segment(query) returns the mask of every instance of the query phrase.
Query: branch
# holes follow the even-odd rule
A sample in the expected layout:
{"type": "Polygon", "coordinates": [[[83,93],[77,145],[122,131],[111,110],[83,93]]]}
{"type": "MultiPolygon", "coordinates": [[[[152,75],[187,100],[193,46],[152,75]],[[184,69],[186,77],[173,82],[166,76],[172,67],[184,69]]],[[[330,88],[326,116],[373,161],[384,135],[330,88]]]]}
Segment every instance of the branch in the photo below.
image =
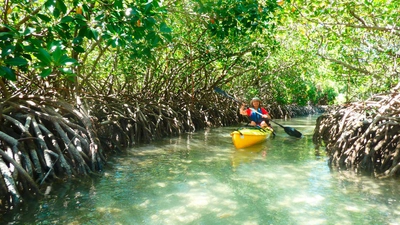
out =
{"type": "Polygon", "coordinates": [[[367,26],[364,20],[359,16],[355,14],[354,10],[350,10],[349,14],[350,12],[350,16],[351,15],[361,22],[364,26],[367,26]]]}
{"type": "Polygon", "coordinates": [[[322,55],[318,53],[317,54],[317,55],[324,59],[328,60],[335,63],[339,64],[349,69],[354,70],[368,75],[372,75],[370,74],[372,73],[367,70],[355,67],[349,64],[339,60],[327,57],[322,55]]]}
{"type": "Polygon", "coordinates": [[[356,15],[353,11],[349,11],[351,12],[349,13],[364,25],[358,25],[347,23],[338,23],[340,22],[332,23],[328,23],[317,19],[313,19],[308,17],[302,13],[300,11],[300,16],[306,20],[313,23],[319,24],[324,26],[328,25],[329,26],[343,26],[355,28],[359,28],[371,30],[376,30],[388,32],[391,32],[396,35],[400,35],[400,34],[393,32],[396,31],[400,31],[400,27],[398,26],[385,27],[375,26],[377,25],[373,26],[367,25],[365,21],[360,17],[356,15]]]}
{"type": "Polygon", "coordinates": [[[5,0],[4,5],[4,11],[3,11],[4,13],[3,24],[8,24],[7,19],[8,11],[9,7],[10,9],[9,0],[5,0]]]}
{"type": "Polygon", "coordinates": [[[357,28],[361,28],[371,30],[388,31],[386,32],[400,31],[400,27],[395,26],[389,27],[370,26],[366,25],[356,25],[345,23],[346,24],[340,23],[338,24],[329,24],[332,25],[343,25],[349,27],[357,28]]]}
{"type": "Polygon", "coordinates": [[[38,14],[36,13],[40,13],[39,12],[43,6],[43,5],[39,7],[30,14],[24,17],[16,26],[16,27],[18,31],[19,27],[29,20],[32,16],[38,14]]]}

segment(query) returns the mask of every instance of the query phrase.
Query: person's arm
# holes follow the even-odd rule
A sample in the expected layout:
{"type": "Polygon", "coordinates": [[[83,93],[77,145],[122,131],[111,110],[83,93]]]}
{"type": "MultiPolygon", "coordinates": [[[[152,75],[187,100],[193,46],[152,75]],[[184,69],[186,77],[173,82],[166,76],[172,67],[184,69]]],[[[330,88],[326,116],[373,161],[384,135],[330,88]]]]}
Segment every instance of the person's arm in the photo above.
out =
{"type": "Polygon", "coordinates": [[[241,115],[248,116],[247,111],[245,107],[245,104],[242,104],[239,111],[241,115]]]}
{"type": "Polygon", "coordinates": [[[268,112],[265,108],[262,108],[262,115],[263,113],[262,118],[272,119],[271,118],[268,112]]]}

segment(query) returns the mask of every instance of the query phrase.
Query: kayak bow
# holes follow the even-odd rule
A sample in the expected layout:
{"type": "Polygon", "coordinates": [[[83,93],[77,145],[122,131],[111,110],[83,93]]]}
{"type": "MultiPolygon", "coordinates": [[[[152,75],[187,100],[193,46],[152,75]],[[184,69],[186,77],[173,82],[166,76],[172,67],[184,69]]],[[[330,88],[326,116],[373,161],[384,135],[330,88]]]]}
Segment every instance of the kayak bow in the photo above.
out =
{"type": "Polygon", "coordinates": [[[233,143],[237,149],[248,147],[264,141],[274,132],[271,128],[265,128],[265,129],[258,127],[243,127],[231,133],[233,143]]]}

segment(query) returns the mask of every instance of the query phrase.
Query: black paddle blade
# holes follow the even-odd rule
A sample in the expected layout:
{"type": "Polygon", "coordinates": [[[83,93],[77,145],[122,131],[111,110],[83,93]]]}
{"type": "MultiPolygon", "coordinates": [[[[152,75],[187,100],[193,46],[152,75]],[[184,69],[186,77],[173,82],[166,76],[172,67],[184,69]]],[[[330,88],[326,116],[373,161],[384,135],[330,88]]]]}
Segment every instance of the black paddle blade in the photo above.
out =
{"type": "Polygon", "coordinates": [[[217,92],[217,93],[229,98],[230,98],[236,101],[236,99],[235,99],[231,96],[228,94],[223,90],[218,87],[214,87],[214,91],[217,92]]]}
{"type": "Polygon", "coordinates": [[[221,89],[217,87],[214,87],[214,91],[218,93],[223,95],[227,95],[226,92],[221,89]]]}
{"type": "Polygon", "coordinates": [[[280,124],[272,120],[269,120],[272,122],[283,128],[286,133],[291,136],[298,137],[296,138],[300,138],[302,137],[302,133],[301,133],[295,129],[291,127],[287,127],[280,124]]]}
{"type": "Polygon", "coordinates": [[[231,99],[240,104],[241,104],[241,101],[240,101],[236,99],[232,96],[231,96],[228,94],[223,90],[217,87],[214,87],[214,91],[222,95],[231,99]]]}
{"type": "Polygon", "coordinates": [[[301,133],[295,129],[291,127],[284,127],[284,130],[288,135],[293,136],[299,138],[303,137],[302,136],[302,133],[301,133]]]}

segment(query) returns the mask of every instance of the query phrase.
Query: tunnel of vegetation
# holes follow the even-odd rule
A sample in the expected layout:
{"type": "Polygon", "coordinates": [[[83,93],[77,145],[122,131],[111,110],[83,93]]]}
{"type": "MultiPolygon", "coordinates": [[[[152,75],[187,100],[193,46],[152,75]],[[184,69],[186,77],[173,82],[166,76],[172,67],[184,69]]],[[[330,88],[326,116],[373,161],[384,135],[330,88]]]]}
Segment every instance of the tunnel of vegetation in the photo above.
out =
{"type": "Polygon", "coordinates": [[[236,124],[244,120],[237,114],[238,104],[213,93],[213,88],[219,86],[244,102],[257,95],[262,99],[273,118],[287,118],[319,112],[316,106],[361,100],[372,94],[392,90],[389,95],[376,95],[363,103],[352,103],[341,109],[319,118],[314,139],[318,145],[326,145],[333,165],[392,176],[397,174],[398,140],[395,109],[398,78],[397,66],[399,35],[398,19],[395,5],[378,2],[357,5],[351,1],[336,3],[325,1],[277,1],[273,0],[227,1],[153,1],[37,1],[33,3],[7,0],[0,5],[2,9],[0,32],[0,187],[1,209],[9,209],[29,196],[41,196],[43,184],[69,178],[78,178],[100,172],[111,154],[138,143],[147,143],[157,138],[195,131],[211,126],[224,126],[236,124]],[[362,120],[362,125],[352,123],[351,119],[362,120]]]}

